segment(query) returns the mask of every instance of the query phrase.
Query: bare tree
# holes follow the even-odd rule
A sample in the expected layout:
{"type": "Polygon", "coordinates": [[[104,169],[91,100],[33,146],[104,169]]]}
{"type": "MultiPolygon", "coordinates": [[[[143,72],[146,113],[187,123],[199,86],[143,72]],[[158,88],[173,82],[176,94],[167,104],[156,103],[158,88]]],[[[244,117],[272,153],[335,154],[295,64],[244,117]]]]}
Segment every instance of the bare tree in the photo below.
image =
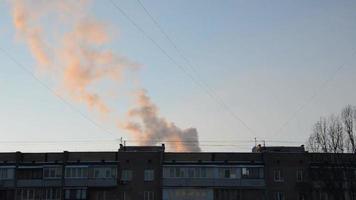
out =
{"type": "Polygon", "coordinates": [[[327,134],[328,150],[333,153],[343,153],[344,151],[344,135],[343,130],[342,123],[340,120],[340,118],[334,115],[331,115],[328,120],[327,123],[327,134]]]}
{"type": "Polygon", "coordinates": [[[356,120],[356,109],[351,106],[352,105],[348,105],[342,110],[341,114],[341,118],[343,123],[344,129],[345,133],[346,131],[347,138],[347,142],[346,144],[350,152],[356,153],[355,138],[354,128],[356,120]]]}
{"type": "Polygon", "coordinates": [[[325,118],[320,118],[320,120],[316,122],[313,129],[313,133],[309,138],[309,147],[310,151],[312,149],[316,152],[322,152],[326,153],[329,152],[329,140],[327,133],[327,122],[325,118]]]}
{"type": "Polygon", "coordinates": [[[342,110],[341,115],[331,115],[327,118],[321,117],[320,120],[315,123],[313,127],[313,132],[308,139],[307,143],[307,147],[309,151],[314,152],[335,153],[339,153],[348,152],[356,153],[356,137],[355,132],[356,128],[356,108],[349,105],[342,110]]]}
{"type": "Polygon", "coordinates": [[[320,144],[316,142],[316,135],[313,133],[308,139],[306,146],[309,151],[314,152],[320,152],[321,146],[320,144]]]}

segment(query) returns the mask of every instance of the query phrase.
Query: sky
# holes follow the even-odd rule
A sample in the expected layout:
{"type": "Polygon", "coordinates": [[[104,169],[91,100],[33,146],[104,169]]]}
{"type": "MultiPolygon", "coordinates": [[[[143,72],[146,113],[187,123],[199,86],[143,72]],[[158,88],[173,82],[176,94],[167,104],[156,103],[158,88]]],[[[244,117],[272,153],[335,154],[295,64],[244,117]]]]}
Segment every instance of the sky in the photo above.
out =
{"type": "MultiPolygon", "coordinates": [[[[320,117],[339,112],[347,104],[356,105],[356,11],[356,1],[278,1],[230,1],[198,0],[194,1],[178,0],[165,1],[161,0],[140,0],[196,70],[191,70],[185,61],[145,13],[138,1],[126,0],[113,0],[151,39],[148,38],[139,30],[107,0],[102,1],[94,0],[90,8],[90,13],[107,25],[113,36],[107,48],[126,57],[140,66],[135,75],[127,75],[123,84],[119,86],[105,85],[96,86],[98,90],[108,91],[110,105],[115,108],[114,115],[121,119],[130,107],[132,99],[131,94],[137,85],[142,85],[159,109],[160,115],[182,128],[196,127],[199,135],[202,151],[249,151],[254,144],[253,139],[266,140],[266,145],[301,145],[306,141],[312,130],[312,126],[320,117]],[[191,80],[191,76],[207,85],[227,106],[222,106],[220,100],[213,99],[204,89],[191,80]],[[152,38],[178,65],[174,63],[153,43],[152,38]],[[188,73],[183,72],[179,66],[186,68],[188,73]]],[[[26,45],[16,35],[16,31],[12,22],[11,9],[8,1],[0,1],[0,47],[35,75],[37,80],[16,64],[2,50],[0,57],[0,151],[52,151],[117,150],[121,136],[130,145],[135,145],[131,135],[118,127],[116,120],[101,115],[82,104],[65,98],[71,106],[61,100],[52,92],[58,89],[52,76],[47,76],[35,69],[37,64],[26,45]],[[53,90],[44,87],[43,83],[53,90]]]]}

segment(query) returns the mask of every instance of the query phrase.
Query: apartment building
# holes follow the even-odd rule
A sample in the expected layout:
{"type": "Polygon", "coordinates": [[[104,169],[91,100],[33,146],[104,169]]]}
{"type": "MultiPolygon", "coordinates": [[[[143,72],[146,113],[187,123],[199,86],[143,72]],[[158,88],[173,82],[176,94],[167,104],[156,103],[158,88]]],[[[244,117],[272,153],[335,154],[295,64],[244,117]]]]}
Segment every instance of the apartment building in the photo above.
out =
{"type": "Polygon", "coordinates": [[[257,199],[270,200],[356,200],[356,154],[332,154],[310,153],[306,152],[303,146],[297,147],[254,147],[252,152],[241,153],[209,152],[165,152],[165,146],[121,146],[118,151],[108,152],[65,152],[55,153],[24,153],[20,152],[8,153],[0,153],[0,200],[137,200],[253,200],[257,199]]]}

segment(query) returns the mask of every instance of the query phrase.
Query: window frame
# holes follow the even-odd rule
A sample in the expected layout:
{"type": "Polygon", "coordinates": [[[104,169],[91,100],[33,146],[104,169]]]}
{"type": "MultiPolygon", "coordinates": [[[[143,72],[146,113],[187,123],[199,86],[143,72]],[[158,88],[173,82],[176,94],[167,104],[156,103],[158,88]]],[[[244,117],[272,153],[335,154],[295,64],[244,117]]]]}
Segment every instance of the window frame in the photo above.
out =
{"type": "Polygon", "coordinates": [[[154,198],[155,200],[154,191],[144,191],[144,200],[154,200],[154,198]]]}
{"type": "Polygon", "coordinates": [[[296,174],[296,182],[303,182],[304,178],[304,170],[302,169],[297,169],[296,174]]]}
{"type": "Polygon", "coordinates": [[[273,178],[274,182],[284,182],[284,180],[283,173],[281,169],[274,169],[273,172],[273,178]],[[278,178],[276,178],[276,174],[278,174],[278,178]],[[277,172],[279,173],[276,173],[277,172]]]}
{"type": "Polygon", "coordinates": [[[121,174],[120,180],[123,181],[132,181],[133,177],[133,170],[129,169],[122,169],[121,174]]]}
{"type": "Polygon", "coordinates": [[[154,169],[145,169],[144,172],[144,181],[154,181],[155,177],[154,176],[154,169]]]}
{"type": "Polygon", "coordinates": [[[285,196],[284,192],[277,191],[279,192],[275,192],[275,200],[285,200],[285,196]]]}

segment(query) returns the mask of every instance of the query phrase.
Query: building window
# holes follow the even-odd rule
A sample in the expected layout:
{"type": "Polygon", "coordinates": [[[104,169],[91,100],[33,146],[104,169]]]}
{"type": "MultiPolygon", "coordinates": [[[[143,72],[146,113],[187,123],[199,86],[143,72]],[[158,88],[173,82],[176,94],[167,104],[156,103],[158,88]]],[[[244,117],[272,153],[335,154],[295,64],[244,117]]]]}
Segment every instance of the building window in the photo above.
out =
{"type": "Polygon", "coordinates": [[[303,193],[299,193],[298,196],[298,200],[306,200],[306,195],[303,193]]]}
{"type": "Polygon", "coordinates": [[[70,199],[70,190],[65,190],[65,199],[70,199]]]}
{"type": "Polygon", "coordinates": [[[327,192],[320,191],[319,194],[319,200],[328,200],[328,196],[327,192]]]}
{"type": "Polygon", "coordinates": [[[61,197],[61,189],[59,188],[47,188],[45,189],[46,199],[60,199],[61,197]]]}
{"type": "Polygon", "coordinates": [[[276,192],[275,195],[275,200],[285,200],[285,197],[283,192],[276,192]]]}
{"type": "Polygon", "coordinates": [[[299,169],[300,170],[297,170],[296,176],[297,182],[302,182],[303,180],[303,170],[299,169]]]}
{"type": "Polygon", "coordinates": [[[132,179],[132,170],[122,170],[121,180],[124,181],[131,181],[132,179]]]}
{"type": "Polygon", "coordinates": [[[14,175],[14,169],[12,168],[0,168],[0,180],[13,179],[14,175]]]}
{"type": "Polygon", "coordinates": [[[249,168],[242,168],[242,178],[248,178],[250,174],[250,172],[249,168]]]}
{"type": "Polygon", "coordinates": [[[224,178],[230,178],[230,169],[224,169],[224,178]]]}
{"type": "Polygon", "coordinates": [[[243,168],[242,168],[241,172],[242,178],[249,179],[256,179],[263,178],[263,168],[259,167],[245,167],[243,168]]]}
{"type": "Polygon", "coordinates": [[[283,182],[283,175],[280,169],[276,169],[278,170],[274,170],[274,181],[279,182],[283,182]]]}
{"type": "Polygon", "coordinates": [[[150,169],[148,170],[144,170],[144,180],[147,181],[153,181],[154,179],[154,170],[150,169]]]}
{"type": "Polygon", "coordinates": [[[214,170],[213,168],[201,167],[164,167],[163,170],[163,178],[212,178],[214,173],[213,174],[214,170]]]}
{"type": "Polygon", "coordinates": [[[65,199],[72,200],[77,200],[86,199],[87,197],[86,193],[86,189],[65,189],[65,199]]]}
{"type": "Polygon", "coordinates": [[[21,200],[35,200],[39,199],[54,200],[59,200],[61,197],[61,192],[60,188],[21,188],[23,189],[18,189],[16,193],[16,199],[21,200]]]}
{"type": "Polygon", "coordinates": [[[351,199],[350,197],[350,200],[356,200],[356,192],[352,191],[350,195],[351,199]]]}
{"type": "Polygon", "coordinates": [[[195,172],[196,170],[199,171],[195,168],[188,168],[187,172],[188,170],[188,177],[190,178],[194,178],[196,173],[195,172]]]}
{"type": "Polygon", "coordinates": [[[207,168],[201,168],[200,178],[201,177],[202,178],[206,178],[207,176],[207,168]]]}
{"type": "Polygon", "coordinates": [[[86,167],[66,167],[65,172],[65,177],[68,178],[88,178],[88,168],[86,167]]]}
{"type": "Polygon", "coordinates": [[[107,179],[116,178],[116,167],[97,167],[90,169],[90,174],[89,172],[90,177],[94,178],[103,179],[107,179]]]}
{"type": "Polygon", "coordinates": [[[123,191],[125,192],[122,192],[120,196],[122,197],[119,199],[126,200],[131,200],[131,198],[129,194],[130,193],[123,191]]]}
{"type": "Polygon", "coordinates": [[[171,167],[170,169],[169,167],[169,177],[174,177],[175,173],[175,168],[171,167]]]}
{"type": "Polygon", "coordinates": [[[152,191],[144,191],[144,200],[154,200],[154,192],[152,191]]]}
{"type": "Polygon", "coordinates": [[[17,178],[20,179],[42,179],[43,175],[43,169],[41,168],[19,168],[17,171],[17,178]]]}
{"type": "Polygon", "coordinates": [[[106,191],[99,191],[96,193],[95,200],[106,200],[106,191]]]}
{"type": "Polygon", "coordinates": [[[219,168],[219,178],[232,179],[237,178],[236,168],[219,168]]]}
{"type": "Polygon", "coordinates": [[[184,168],[176,168],[176,171],[177,177],[183,177],[181,178],[185,177],[186,172],[185,174],[186,169],[184,168]]]}
{"type": "MultiPolygon", "coordinates": [[[[218,189],[214,189],[214,200],[240,200],[240,190],[236,189],[226,189],[220,188],[218,189]]],[[[202,199],[198,197],[200,196],[195,197],[198,199],[202,199]]]]}
{"type": "MultiPolygon", "coordinates": [[[[240,199],[238,195],[237,197],[237,192],[228,192],[227,195],[224,195],[218,198],[214,197],[214,189],[192,188],[184,188],[186,189],[180,188],[173,188],[175,189],[169,188],[164,188],[162,192],[163,200],[169,199],[170,200],[210,200],[214,199],[219,200],[236,200],[240,199]]],[[[221,191],[223,189],[216,189],[216,194],[222,194],[221,191]]]]}
{"type": "Polygon", "coordinates": [[[45,167],[43,170],[43,177],[46,178],[60,178],[62,175],[62,168],[60,167],[45,167]]]}

